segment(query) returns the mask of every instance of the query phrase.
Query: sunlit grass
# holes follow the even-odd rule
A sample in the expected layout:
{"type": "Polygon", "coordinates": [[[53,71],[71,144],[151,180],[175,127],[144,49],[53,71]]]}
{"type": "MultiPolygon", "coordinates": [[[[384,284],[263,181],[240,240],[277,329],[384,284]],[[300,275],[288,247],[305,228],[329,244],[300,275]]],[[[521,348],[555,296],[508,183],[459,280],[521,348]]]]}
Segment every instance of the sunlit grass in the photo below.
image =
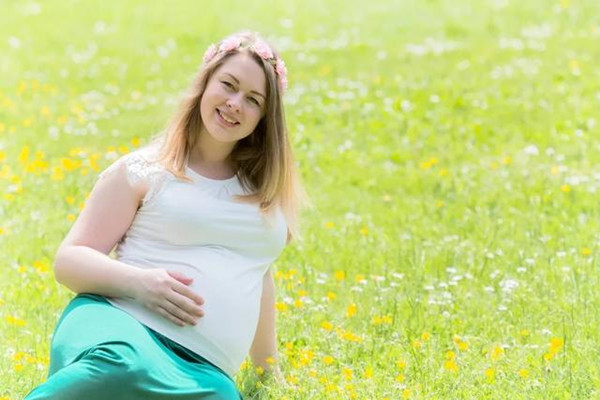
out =
{"type": "Polygon", "coordinates": [[[120,156],[141,146],[162,129],[194,72],[207,45],[231,31],[247,27],[260,30],[280,48],[290,72],[286,111],[296,155],[315,208],[304,215],[303,240],[288,248],[275,264],[281,365],[290,388],[257,384],[257,372],[248,361],[236,378],[245,395],[273,399],[586,399],[599,397],[599,230],[600,146],[597,139],[600,98],[599,6],[596,1],[417,1],[247,3],[234,0],[198,6],[196,2],[169,4],[52,2],[4,4],[0,22],[0,166],[0,319],[0,399],[17,400],[46,378],[50,339],[56,321],[72,294],[53,280],[52,261],[57,247],[81,208],[99,172],[120,156]]]}

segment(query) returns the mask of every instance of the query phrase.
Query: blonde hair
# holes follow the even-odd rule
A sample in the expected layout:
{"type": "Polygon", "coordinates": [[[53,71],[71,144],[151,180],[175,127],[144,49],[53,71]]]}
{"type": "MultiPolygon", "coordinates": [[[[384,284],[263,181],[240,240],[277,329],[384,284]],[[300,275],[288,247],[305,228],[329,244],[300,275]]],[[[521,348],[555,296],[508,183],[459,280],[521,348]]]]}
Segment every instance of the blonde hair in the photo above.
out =
{"type": "MultiPolygon", "coordinates": [[[[251,45],[259,40],[265,42],[258,34],[250,32],[241,32],[230,36],[238,35],[245,45],[239,48],[217,54],[198,70],[189,89],[164,132],[155,140],[160,143],[159,159],[169,171],[178,178],[187,181],[191,180],[185,175],[185,169],[191,151],[196,145],[202,125],[200,102],[208,82],[216,70],[221,66],[233,55],[243,52],[251,56],[262,69],[266,78],[266,90],[265,113],[251,134],[237,142],[229,157],[239,167],[236,174],[242,185],[250,194],[238,196],[238,200],[258,203],[261,211],[265,215],[274,211],[276,206],[280,206],[288,227],[289,238],[299,238],[298,217],[302,205],[309,202],[299,180],[289,140],[282,98],[273,65],[263,59],[253,51],[251,45]]],[[[269,45],[274,55],[280,57],[275,49],[269,45]]]]}

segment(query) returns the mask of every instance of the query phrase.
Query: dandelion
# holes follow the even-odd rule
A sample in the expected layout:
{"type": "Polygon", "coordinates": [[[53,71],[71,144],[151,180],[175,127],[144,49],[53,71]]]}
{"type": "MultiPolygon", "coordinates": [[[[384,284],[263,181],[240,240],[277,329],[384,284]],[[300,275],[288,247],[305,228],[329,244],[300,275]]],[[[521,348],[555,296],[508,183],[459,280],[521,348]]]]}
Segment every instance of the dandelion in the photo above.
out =
{"type": "Polygon", "coordinates": [[[359,232],[360,232],[360,234],[364,236],[368,235],[369,231],[367,227],[362,227],[359,232]]]}
{"type": "Polygon", "coordinates": [[[494,346],[494,347],[490,353],[490,358],[493,362],[497,361],[501,358],[502,358],[504,354],[504,350],[502,347],[498,346],[494,346]]]}
{"type": "Polygon", "coordinates": [[[455,335],[453,338],[453,341],[457,348],[461,351],[465,351],[467,350],[469,346],[467,342],[462,340],[459,336],[455,335]]]}
{"type": "Polygon", "coordinates": [[[409,399],[411,395],[411,391],[410,390],[406,388],[407,389],[404,389],[402,393],[402,397],[405,399],[409,399]]]}
{"type": "Polygon", "coordinates": [[[333,292],[329,291],[327,294],[327,298],[329,302],[330,301],[336,298],[337,295],[333,292]]]}
{"type": "Polygon", "coordinates": [[[371,379],[373,375],[373,371],[371,367],[367,367],[364,372],[363,374],[364,378],[369,379],[371,379]]]}
{"type": "Polygon", "coordinates": [[[544,354],[544,359],[545,361],[549,361],[553,359],[562,349],[564,345],[564,340],[561,338],[552,338],[550,341],[549,346],[549,350],[548,352],[544,354]]]}
{"type": "Polygon", "coordinates": [[[495,379],[495,370],[492,368],[487,368],[484,373],[488,381],[489,382],[493,382],[495,379]]]}
{"type": "Polygon", "coordinates": [[[61,167],[60,166],[56,166],[52,169],[52,173],[51,178],[53,180],[60,181],[64,179],[64,174],[61,167]]]}
{"type": "Polygon", "coordinates": [[[288,305],[283,302],[276,302],[275,306],[277,311],[282,312],[283,312],[287,311],[288,307],[286,306],[288,305]]]}
{"type": "Polygon", "coordinates": [[[452,359],[448,359],[450,360],[445,361],[444,365],[444,369],[445,369],[453,373],[454,373],[458,372],[459,368],[455,361],[452,359]]]}
{"type": "Polygon", "coordinates": [[[322,360],[325,365],[329,365],[333,363],[334,362],[334,358],[328,355],[326,356],[324,356],[322,360]]]}
{"type": "Polygon", "coordinates": [[[420,163],[420,167],[425,170],[427,170],[429,169],[438,163],[438,161],[434,156],[427,161],[425,161],[420,163]]]}
{"type": "Polygon", "coordinates": [[[332,222],[326,222],[325,224],[325,228],[327,229],[331,229],[334,228],[335,224],[332,222]]]}
{"type": "Polygon", "coordinates": [[[346,275],[344,271],[340,270],[339,270],[334,273],[334,275],[335,279],[339,281],[343,281],[344,280],[346,275]]]}
{"type": "Polygon", "coordinates": [[[412,347],[415,349],[420,349],[422,346],[422,344],[420,340],[415,339],[415,340],[412,341],[412,347]]]}
{"type": "Polygon", "coordinates": [[[28,146],[23,146],[25,147],[22,147],[21,151],[18,157],[18,161],[22,163],[26,163],[28,161],[29,157],[30,150],[28,146]]]}
{"type": "Polygon", "coordinates": [[[33,262],[33,267],[38,271],[44,273],[49,271],[50,270],[50,266],[48,262],[46,261],[37,261],[33,262]]]}
{"type": "Polygon", "coordinates": [[[552,338],[550,342],[550,347],[551,351],[556,352],[560,351],[564,345],[564,340],[561,338],[552,338]]]}
{"type": "Polygon", "coordinates": [[[357,306],[355,303],[351,303],[348,307],[347,309],[347,313],[346,314],[348,318],[350,318],[356,315],[357,311],[357,306]]]}
{"type": "Polygon", "coordinates": [[[22,327],[26,325],[26,321],[20,318],[12,316],[13,315],[9,315],[5,316],[5,321],[10,325],[19,326],[17,327],[22,327]]]}
{"type": "Polygon", "coordinates": [[[527,378],[529,376],[529,372],[525,369],[521,369],[517,372],[519,376],[523,378],[527,378]]]}
{"type": "Polygon", "coordinates": [[[566,184],[560,187],[560,189],[562,192],[569,193],[571,190],[571,186],[566,184]]]}
{"type": "Polygon", "coordinates": [[[405,380],[405,376],[402,374],[398,374],[395,378],[396,381],[400,383],[401,383],[405,380]]]}
{"type": "Polygon", "coordinates": [[[331,331],[333,329],[333,325],[332,323],[328,321],[325,321],[321,323],[321,328],[327,331],[331,331]]]}
{"type": "Polygon", "coordinates": [[[587,256],[591,255],[592,253],[592,251],[588,248],[585,248],[581,249],[581,251],[582,255],[587,256]]]}
{"type": "Polygon", "coordinates": [[[359,336],[356,335],[351,332],[346,332],[342,331],[340,334],[341,338],[348,341],[358,343],[363,341],[363,339],[359,336]]]}
{"type": "Polygon", "coordinates": [[[353,376],[353,372],[352,369],[346,367],[342,369],[342,373],[344,377],[344,379],[348,380],[352,380],[353,376]]]}

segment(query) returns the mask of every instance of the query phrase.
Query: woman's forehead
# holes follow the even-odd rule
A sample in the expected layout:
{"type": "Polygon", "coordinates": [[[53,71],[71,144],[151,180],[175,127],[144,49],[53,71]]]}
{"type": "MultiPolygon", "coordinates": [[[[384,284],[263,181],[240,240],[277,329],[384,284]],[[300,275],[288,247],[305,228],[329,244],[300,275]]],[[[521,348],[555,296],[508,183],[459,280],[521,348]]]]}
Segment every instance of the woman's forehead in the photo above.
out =
{"type": "Polygon", "coordinates": [[[240,53],[228,58],[220,67],[217,71],[217,75],[224,75],[229,76],[233,79],[237,80],[239,84],[247,87],[251,90],[264,94],[266,89],[266,78],[263,70],[253,58],[246,54],[240,53]]]}

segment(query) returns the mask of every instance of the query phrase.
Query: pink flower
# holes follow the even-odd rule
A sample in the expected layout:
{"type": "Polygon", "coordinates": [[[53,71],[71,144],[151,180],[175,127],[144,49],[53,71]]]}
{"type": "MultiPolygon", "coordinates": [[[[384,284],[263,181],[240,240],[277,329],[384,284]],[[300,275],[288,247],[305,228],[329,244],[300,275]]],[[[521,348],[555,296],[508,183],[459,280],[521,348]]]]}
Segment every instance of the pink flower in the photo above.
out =
{"type": "Polygon", "coordinates": [[[241,44],[241,38],[238,36],[234,36],[224,39],[219,48],[219,51],[224,52],[226,52],[237,49],[241,44]]]}
{"type": "Polygon", "coordinates": [[[279,88],[282,93],[286,91],[288,83],[286,76],[280,76],[279,79],[279,88]]]}
{"type": "Polygon", "coordinates": [[[281,91],[283,92],[286,90],[287,86],[287,70],[284,62],[279,57],[276,61],[275,67],[275,71],[278,76],[279,86],[281,91]]]}
{"type": "Polygon", "coordinates": [[[275,73],[276,71],[277,75],[285,77],[287,74],[287,70],[284,62],[279,57],[276,62],[275,69],[275,73]]]}
{"type": "Polygon", "coordinates": [[[266,60],[273,58],[273,54],[271,50],[267,44],[262,41],[258,41],[252,45],[252,47],[257,54],[262,58],[266,60]]]}
{"type": "Polygon", "coordinates": [[[215,45],[213,44],[211,44],[204,54],[203,60],[204,64],[206,64],[212,60],[216,54],[217,53],[217,49],[215,45]]]}

